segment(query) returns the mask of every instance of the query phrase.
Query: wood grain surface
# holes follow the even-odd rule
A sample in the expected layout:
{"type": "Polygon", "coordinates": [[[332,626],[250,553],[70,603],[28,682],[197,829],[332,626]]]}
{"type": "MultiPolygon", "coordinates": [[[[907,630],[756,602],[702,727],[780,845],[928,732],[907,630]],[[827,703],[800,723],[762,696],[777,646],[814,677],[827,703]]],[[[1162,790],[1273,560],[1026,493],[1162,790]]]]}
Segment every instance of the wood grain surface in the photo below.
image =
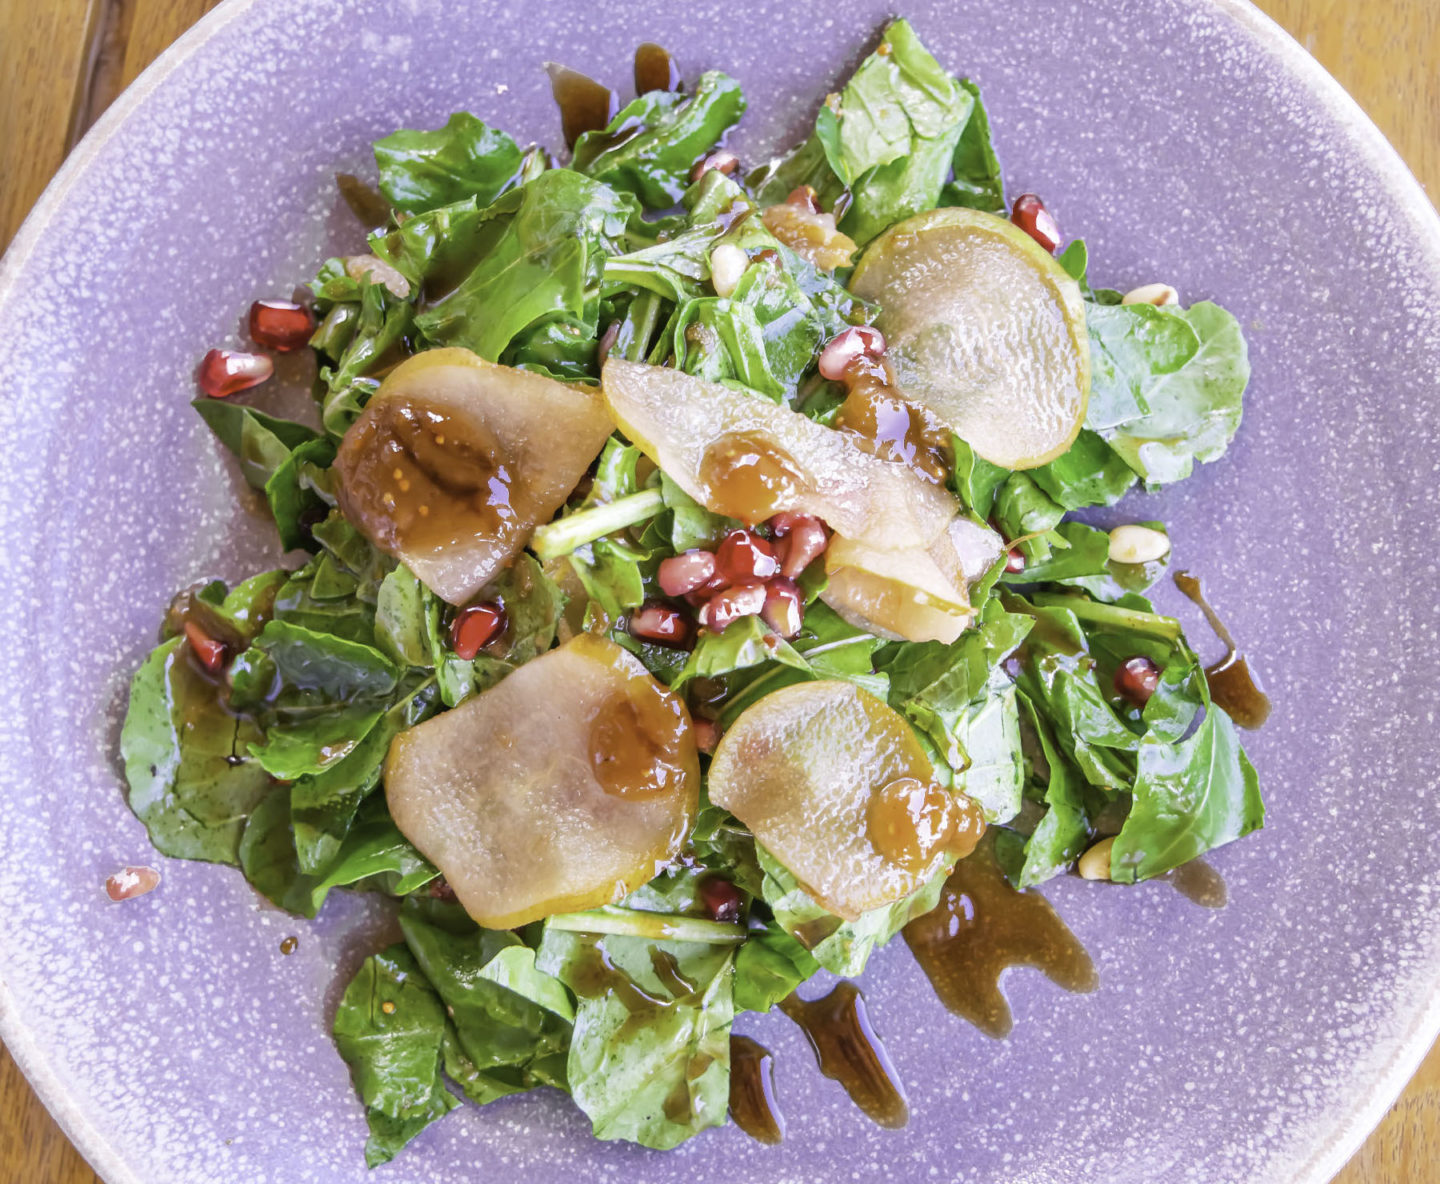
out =
{"type": "MultiPolygon", "coordinates": [[[[71,146],[111,100],[169,44],[215,4],[216,0],[0,0],[0,195],[0,248],[7,244],[71,146]]],[[[1433,198],[1440,192],[1440,0],[1260,0],[1260,6],[1287,28],[1355,96],[1399,150],[1433,198]]],[[[1406,1091],[1361,1150],[1336,1179],[1336,1184],[1440,1184],[1440,1048],[1437,1044],[1406,1091]]],[[[0,1047],[0,1184],[97,1184],[97,1178],[37,1100],[9,1057],[0,1047]]]]}

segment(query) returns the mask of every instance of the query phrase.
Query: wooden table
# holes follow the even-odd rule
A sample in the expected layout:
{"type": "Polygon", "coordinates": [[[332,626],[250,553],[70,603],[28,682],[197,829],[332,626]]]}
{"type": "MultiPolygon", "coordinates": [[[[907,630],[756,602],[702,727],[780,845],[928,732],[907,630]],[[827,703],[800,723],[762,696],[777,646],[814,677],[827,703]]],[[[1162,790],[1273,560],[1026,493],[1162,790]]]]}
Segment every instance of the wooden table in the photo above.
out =
{"type": "MultiPolygon", "coordinates": [[[[0,0],[0,191],[0,249],[6,245],[75,140],[152,59],[215,4],[216,0],[0,0]]],[[[1289,29],[1366,108],[1434,197],[1440,190],[1440,0],[1261,0],[1259,5],[1289,29]]],[[[1440,1180],[1440,1047],[1438,1043],[1400,1100],[1337,1179],[1337,1184],[1437,1184],[1440,1180]]],[[[0,1184],[96,1184],[96,1177],[42,1107],[6,1053],[0,1047],[0,1184]]]]}

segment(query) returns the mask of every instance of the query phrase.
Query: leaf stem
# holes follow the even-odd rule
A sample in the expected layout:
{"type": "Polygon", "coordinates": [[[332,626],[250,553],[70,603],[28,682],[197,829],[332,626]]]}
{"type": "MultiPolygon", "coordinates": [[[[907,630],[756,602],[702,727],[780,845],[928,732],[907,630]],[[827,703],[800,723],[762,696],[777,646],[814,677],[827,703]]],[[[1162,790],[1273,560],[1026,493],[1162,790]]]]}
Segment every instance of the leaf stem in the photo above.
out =
{"type": "Polygon", "coordinates": [[[1063,594],[1041,593],[1032,598],[1036,606],[1068,609],[1078,620],[1134,631],[1164,639],[1173,643],[1179,641],[1182,636],[1181,622],[1173,618],[1063,594]]]}
{"type": "Polygon", "coordinates": [[[665,508],[660,489],[647,489],[606,504],[596,506],[562,518],[536,529],[530,543],[531,550],[543,561],[567,555],[579,547],[622,529],[654,517],[665,508]]]}
{"type": "Polygon", "coordinates": [[[694,942],[717,945],[735,945],[745,941],[746,933],[742,926],[682,915],[655,913],[608,905],[594,910],[552,915],[546,922],[551,928],[575,932],[641,937],[656,940],[694,942]]]}

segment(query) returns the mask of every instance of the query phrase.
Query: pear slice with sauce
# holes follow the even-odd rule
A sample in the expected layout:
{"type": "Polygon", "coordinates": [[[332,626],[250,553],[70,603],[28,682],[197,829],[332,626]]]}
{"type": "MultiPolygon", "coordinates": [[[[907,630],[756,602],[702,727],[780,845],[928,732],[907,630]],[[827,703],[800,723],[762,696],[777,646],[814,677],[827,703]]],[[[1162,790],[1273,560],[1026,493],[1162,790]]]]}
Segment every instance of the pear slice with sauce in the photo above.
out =
{"type": "Polygon", "coordinates": [[[698,807],[699,767],[690,719],[682,699],[663,688],[634,657],[609,640],[584,634],[518,668],[495,687],[394,738],[384,766],[384,785],[391,814],[402,833],[440,870],[471,917],[487,929],[513,928],[558,912],[586,909],[612,903],[651,878],[680,852],[698,807]]]}
{"type": "Polygon", "coordinates": [[[1005,548],[998,534],[959,515],[930,547],[890,551],[879,550],[836,535],[824,556],[828,582],[820,598],[852,624],[889,639],[953,643],[971,623],[974,614],[969,595],[970,587],[988,571],[1005,548]]]}
{"type": "Polygon", "coordinates": [[[1011,469],[1028,469],[1050,462],[1069,448],[1085,419],[1090,386],[1090,360],[1083,301],[1079,286],[1047,251],[1011,222],[992,213],[950,207],[922,213],[893,226],[870,244],[850,279],[852,292],[881,306],[876,325],[885,334],[889,362],[903,397],[931,412],[989,462],[1011,469]]]}
{"type": "Polygon", "coordinates": [[[828,680],[796,684],[769,694],[744,711],[726,731],[713,756],[708,778],[709,799],[733,813],[821,906],[847,921],[911,894],[948,860],[968,854],[985,829],[981,812],[970,799],[936,784],[931,764],[905,720],[881,700],[845,681],[828,680]]]}
{"type": "Polygon", "coordinates": [[[343,439],[335,463],[338,502],[347,519],[378,548],[405,563],[430,590],[452,604],[464,604],[497,575],[525,545],[535,527],[550,520],[598,454],[614,428],[597,391],[488,362],[466,349],[445,348],[426,351],[401,363],[387,377],[343,439]]]}
{"type": "Polygon", "coordinates": [[[888,549],[930,545],[953,518],[959,505],[951,495],[916,476],[906,466],[868,454],[848,436],[765,399],[679,372],[611,358],[602,371],[602,392],[620,429],[691,496],[712,511],[756,525],[782,510],[814,515],[847,538],[888,549]]]}

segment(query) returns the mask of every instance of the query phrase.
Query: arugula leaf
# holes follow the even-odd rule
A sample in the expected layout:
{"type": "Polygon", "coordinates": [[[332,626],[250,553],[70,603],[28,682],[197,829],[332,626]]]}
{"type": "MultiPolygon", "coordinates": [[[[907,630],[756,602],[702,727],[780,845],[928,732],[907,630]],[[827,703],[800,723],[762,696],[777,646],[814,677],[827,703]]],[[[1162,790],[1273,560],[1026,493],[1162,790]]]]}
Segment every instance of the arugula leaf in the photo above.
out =
{"type": "Polygon", "coordinates": [[[695,678],[714,678],[771,662],[777,662],[809,674],[810,667],[795,649],[777,635],[757,616],[746,616],[734,620],[720,633],[706,631],[701,636],[681,671],[671,683],[671,689],[678,691],[695,678]]]}
{"type": "Polygon", "coordinates": [[[1039,741],[1046,766],[1045,783],[1042,798],[1047,810],[1024,843],[1023,859],[1018,871],[1011,877],[1016,887],[1022,889],[1036,885],[1064,871],[1083,851],[1089,840],[1090,830],[1085,804],[1083,779],[1059,747],[1049,725],[1026,697],[1021,699],[1029,725],[1039,741]]]}
{"type": "Polygon", "coordinates": [[[603,131],[584,133],[575,144],[572,167],[615,188],[635,194],[650,209],[664,209],[676,204],[689,185],[690,168],[721,140],[729,128],[738,122],[746,107],[738,82],[721,72],[706,71],[692,93],[656,90],[640,95],[617,114],[603,131]]]}
{"type": "Polygon", "coordinates": [[[820,965],[803,945],[772,920],[764,929],[752,930],[736,954],[734,982],[734,1005],[736,1010],[768,1011],[821,969],[820,965]]]}
{"type": "Polygon", "coordinates": [[[943,188],[939,204],[946,206],[962,206],[1004,215],[1006,204],[1003,194],[1002,171],[992,143],[988,117],[978,86],[968,79],[961,79],[959,83],[971,96],[973,101],[969,115],[955,148],[953,159],[953,179],[943,188]]]}
{"type": "Polygon", "coordinates": [[[358,417],[379,383],[376,374],[405,356],[414,318],[414,304],[396,295],[384,284],[373,282],[368,275],[358,284],[359,301],[347,323],[344,349],[333,365],[321,367],[316,392],[321,408],[321,419],[326,432],[338,440],[358,417]]]}
{"type": "Polygon", "coordinates": [[[366,1148],[367,1166],[374,1167],[389,1160],[423,1128],[460,1103],[444,1086],[440,1075],[440,1056],[446,1021],[445,1009],[404,944],[398,944],[366,960],[343,994],[333,1025],[333,1035],[342,1058],[349,1064],[355,1085],[366,1107],[372,1134],[366,1148]]]}
{"type": "Polygon", "coordinates": [[[399,130],[373,144],[381,192],[393,208],[414,214],[473,197],[482,206],[490,203],[517,178],[523,155],[511,136],[492,128],[471,114],[456,111],[442,128],[432,131],[399,130]]]}
{"type": "Polygon", "coordinates": [[[1050,534],[1063,519],[1065,511],[1035,481],[1027,471],[1011,473],[998,489],[993,508],[994,519],[1001,534],[1008,540],[1026,538],[1018,545],[1028,565],[1042,563],[1051,557],[1053,538],[1050,534]]]}
{"type": "Polygon", "coordinates": [[[873,950],[889,941],[907,922],[932,910],[938,903],[949,868],[940,869],[929,881],[910,895],[892,904],[863,913],[853,923],[831,915],[801,888],[796,880],[764,847],[757,844],[757,855],[764,874],[763,897],[772,910],[776,924],[804,947],[821,967],[843,977],[859,976],[873,950]]]}
{"type": "Polygon", "coordinates": [[[1010,475],[1010,471],[978,456],[964,440],[952,434],[954,461],[951,486],[967,509],[978,519],[984,520],[990,518],[997,491],[1010,475]]]}
{"type": "Polygon", "coordinates": [[[1195,461],[1210,462],[1223,454],[1240,423],[1243,395],[1250,371],[1246,344],[1234,317],[1214,304],[1203,302],[1184,310],[1143,305],[1087,306],[1087,323],[1093,348],[1092,393],[1086,424],[1101,435],[1117,455],[1150,485],[1167,484],[1188,477],[1195,461]]]}
{"type": "Polygon", "coordinates": [[[380,584],[375,610],[374,637],[376,646],[399,667],[427,667],[433,665],[426,625],[426,596],[424,586],[407,567],[399,565],[380,584]]]}
{"type": "Polygon", "coordinates": [[[1141,743],[1131,809],[1111,852],[1112,879],[1131,883],[1161,875],[1213,848],[1240,838],[1264,826],[1265,810],[1259,794],[1257,773],[1240,746],[1233,722],[1224,711],[1211,704],[1200,727],[1186,740],[1171,744],[1150,735],[1141,743]]]}
{"type": "Polygon", "coordinates": [[[175,857],[238,864],[240,839],[247,818],[273,790],[275,783],[248,751],[263,735],[255,722],[226,708],[218,685],[198,669],[181,639],[171,638],[153,651],[135,674],[119,742],[133,811],[146,827],[153,845],[163,853],[175,857]]]}
{"type": "Polygon", "coordinates": [[[1135,471],[1094,431],[1082,429],[1074,443],[1063,455],[1043,466],[1028,471],[1029,478],[1066,511],[1088,507],[1114,505],[1138,480],[1135,471]]]}

